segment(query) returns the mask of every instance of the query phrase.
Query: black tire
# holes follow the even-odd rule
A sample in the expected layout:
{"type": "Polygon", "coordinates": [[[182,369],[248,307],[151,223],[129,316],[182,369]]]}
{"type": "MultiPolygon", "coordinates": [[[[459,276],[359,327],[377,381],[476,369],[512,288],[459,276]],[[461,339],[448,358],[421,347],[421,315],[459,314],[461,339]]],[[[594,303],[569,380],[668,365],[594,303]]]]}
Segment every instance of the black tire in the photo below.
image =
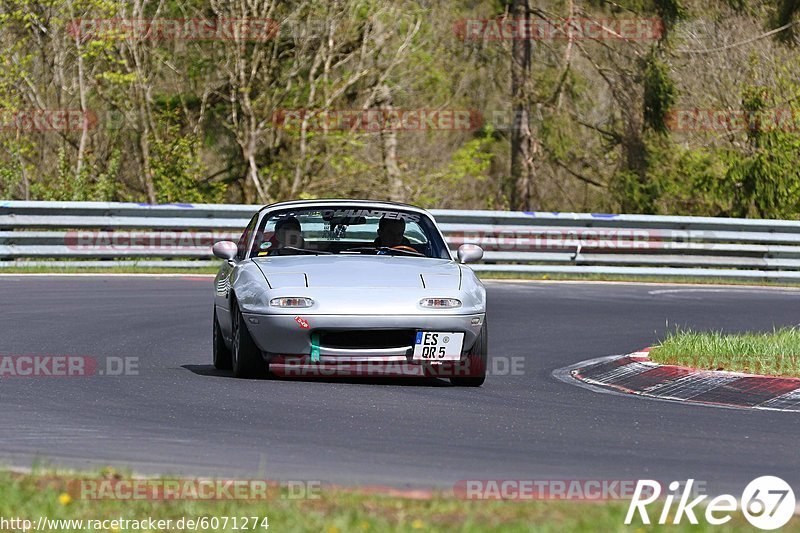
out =
{"type": "Polygon", "coordinates": [[[484,322],[478,337],[466,357],[464,363],[457,368],[458,376],[454,376],[450,378],[451,384],[455,386],[474,387],[480,387],[485,381],[488,362],[488,335],[486,318],[484,322]]]}
{"type": "Polygon", "coordinates": [[[217,317],[216,308],[215,306],[213,316],[213,364],[216,369],[223,370],[230,370],[232,367],[232,354],[225,344],[217,317]]]}
{"type": "Polygon", "coordinates": [[[262,377],[266,374],[267,366],[260,351],[249,332],[243,316],[236,302],[232,302],[231,306],[233,334],[232,353],[232,367],[234,376],[238,378],[258,378],[262,377]]]}

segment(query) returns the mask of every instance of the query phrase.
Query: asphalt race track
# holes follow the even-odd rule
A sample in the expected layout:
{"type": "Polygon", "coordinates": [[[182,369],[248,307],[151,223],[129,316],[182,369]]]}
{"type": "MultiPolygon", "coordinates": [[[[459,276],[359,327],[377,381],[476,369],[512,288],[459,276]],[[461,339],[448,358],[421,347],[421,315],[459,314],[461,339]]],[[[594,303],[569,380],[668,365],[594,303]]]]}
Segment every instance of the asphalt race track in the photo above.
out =
{"type": "Polygon", "coordinates": [[[800,290],[619,284],[488,282],[490,357],[523,358],[523,375],[490,376],[481,389],[454,388],[439,380],[377,382],[291,380],[241,381],[211,368],[211,278],[2,276],[0,280],[0,355],[84,355],[96,357],[138,357],[138,374],[122,376],[56,377],[11,377],[0,379],[0,461],[14,467],[42,463],[87,468],[113,463],[143,473],[263,477],[281,480],[318,480],[335,483],[447,488],[462,479],[696,479],[705,482],[708,492],[740,491],[749,480],[762,475],[778,475],[794,486],[800,485],[800,419],[796,413],[760,412],[679,404],[594,392],[556,380],[551,374],[555,369],[600,356],[630,352],[649,345],[675,325],[731,331],[797,324],[800,320],[800,290]]]}

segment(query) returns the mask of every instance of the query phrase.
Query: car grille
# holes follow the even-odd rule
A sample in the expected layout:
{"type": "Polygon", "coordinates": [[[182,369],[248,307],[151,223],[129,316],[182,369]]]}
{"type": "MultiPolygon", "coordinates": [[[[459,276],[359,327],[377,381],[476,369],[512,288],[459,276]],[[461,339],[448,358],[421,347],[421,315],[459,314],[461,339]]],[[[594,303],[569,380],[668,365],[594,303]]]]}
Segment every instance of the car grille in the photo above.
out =
{"type": "Polygon", "coordinates": [[[344,349],[396,348],[413,346],[416,335],[416,330],[410,329],[370,329],[368,330],[326,330],[320,331],[320,347],[344,349]]]}

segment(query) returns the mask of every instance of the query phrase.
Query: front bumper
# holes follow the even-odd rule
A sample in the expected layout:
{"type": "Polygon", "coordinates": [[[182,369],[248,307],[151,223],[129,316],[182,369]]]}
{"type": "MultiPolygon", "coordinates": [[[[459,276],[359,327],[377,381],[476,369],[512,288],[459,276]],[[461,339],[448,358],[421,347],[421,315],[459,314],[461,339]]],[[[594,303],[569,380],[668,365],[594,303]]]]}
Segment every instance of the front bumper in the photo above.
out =
{"type": "MultiPolygon", "coordinates": [[[[330,330],[352,331],[367,330],[411,329],[427,331],[460,332],[465,333],[462,353],[467,352],[474,344],[481,330],[485,314],[449,315],[439,314],[386,316],[364,315],[319,315],[257,314],[244,312],[244,318],[249,330],[257,345],[269,360],[277,356],[308,356],[312,350],[311,336],[315,331],[330,330]]],[[[319,363],[376,362],[411,362],[412,346],[382,348],[344,349],[319,345],[319,363]]]]}

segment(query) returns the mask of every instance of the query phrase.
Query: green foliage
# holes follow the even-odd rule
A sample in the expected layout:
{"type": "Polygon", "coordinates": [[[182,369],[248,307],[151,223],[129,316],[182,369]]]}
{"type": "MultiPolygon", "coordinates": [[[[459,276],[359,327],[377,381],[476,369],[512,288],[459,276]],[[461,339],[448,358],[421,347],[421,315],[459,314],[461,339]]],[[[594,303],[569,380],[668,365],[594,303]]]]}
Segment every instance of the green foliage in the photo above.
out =
{"type": "Polygon", "coordinates": [[[539,133],[542,144],[545,150],[555,158],[562,160],[568,160],[575,152],[580,150],[573,129],[570,124],[569,120],[566,120],[565,113],[561,113],[556,111],[545,116],[542,121],[539,133]]]}
{"type": "Polygon", "coordinates": [[[688,215],[726,215],[730,213],[731,200],[725,186],[725,177],[728,166],[720,152],[699,148],[688,148],[665,142],[652,144],[650,154],[650,180],[658,185],[659,193],[655,203],[655,213],[668,214],[680,213],[688,215]]]}
{"type": "Polygon", "coordinates": [[[118,196],[119,183],[117,180],[121,159],[119,151],[115,151],[107,163],[105,170],[98,171],[98,163],[89,153],[79,173],[72,165],[67,156],[67,148],[63,145],[58,152],[58,163],[55,173],[40,175],[30,184],[30,199],[35,200],[72,201],[110,201],[123,199],[118,196]]]}
{"type": "Polygon", "coordinates": [[[669,29],[682,19],[686,18],[688,11],[681,1],[682,0],[654,0],[656,11],[663,21],[667,29],[669,29]]]}
{"type": "MultiPolygon", "coordinates": [[[[745,90],[742,107],[746,117],[750,117],[747,133],[748,150],[731,158],[731,164],[726,176],[733,202],[732,211],[733,216],[755,216],[763,218],[798,218],[800,214],[800,136],[793,132],[782,131],[785,124],[779,123],[776,119],[781,111],[769,96],[766,87],[751,87],[745,90]]],[[[794,108],[795,114],[800,108],[794,108]]]]}
{"type": "Polygon", "coordinates": [[[615,173],[612,186],[612,192],[619,203],[622,212],[629,213],[654,214],[653,206],[660,193],[659,183],[652,180],[643,180],[639,174],[631,170],[623,169],[615,173]]]}
{"type": "MultiPolygon", "coordinates": [[[[385,105],[375,99],[378,89],[388,88],[395,109],[468,109],[494,119],[510,106],[511,41],[461,40],[451,30],[458,19],[488,19],[506,13],[509,1],[442,2],[359,0],[278,3],[272,16],[286,23],[278,38],[236,46],[229,41],[128,39],[118,31],[77,40],[66,31],[69,20],[114,18],[130,9],[122,0],[24,0],[0,3],[0,110],[91,109],[101,120],[88,131],[32,131],[3,124],[0,128],[0,196],[10,198],[179,202],[258,202],[244,151],[255,146],[256,174],[267,200],[339,196],[383,197],[387,194],[384,133],[310,129],[305,136],[270,122],[273,111],[283,109],[354,110],[385,105]]],[[[659,40],[536,40],[526,94],[534,145],[536,209],[800,218],[799,132],[758,125],[746,131],[672,132],[665,118],[677,108],[739,109],[753,117],[800,103],[797,74],[800,58],[788,31],[773,39],[759,39],[710,54],[686,54],[678,51],[741,41],[748,36],[798,19],[800,0],[728,0],[706,4],[681,0],[588,0],[582,3],[557,0],[540,6],[545,16],[608,19],[663,18],[667,33],[659,40]]],[[[406,200],[437,207],[505,208],[510,164],[510,123],[496,128],[397,132],[396,163],[406,200]]],[[[203,0],[145,3],[143,16],[186,18],[222,16],[244,18],[259,2],[209,4],[203,0]]]]}
{"type": "Polygon", "coordinates": [[[453,154],[451,161],[443,175],[444,179],[449,181],[454,184],[468,177],[479,180],[486,179],[485,173],[491,164],[492,154],[490,148],[493,141],[493,129],[489,127],[484,130],[480,136],[467,142],[453,154]]]}
{"type": "MultiPolygon", "coordinates": [[[[773,27],[781,27],[794,21],[796,23],[800,18],[800,0],[778,0],[776,13],[773,18],[773,27]]],[[[793,43],[797,33],[795,24],[777,35],[777,38],[785,43],[793,43]]]]}
{"type": "Polygon", "coordinates": [[[206,202],[215,203],[221,201],[225,186],[220,182],[210,183],[204,181],[205,169],[198,155],[200,144],[198,137],[192,134],[182,134],[177,114],[166,112],[160,116],[158,136],[154,135],[151,143],[152,149],[151,168],[157,203],[195,203],[206,202]]]}
{"type": "Polygon", "coordinates": [[[616,193],[634,212],[639,212],[654,199],[656,213],[675,214],[796,219],[800,217],[800,136],[792,130],[790,110],[779,110],[763,88],[751,87],[745,91],[741,112],[751,120],[743,134],[745,141],[728,148],[697,147],[692,148],[671,142],[668,137],[657,136],[648,139],[648,178],[643,182],[630,172],[617,175],[616,193]],[[782,116],[786,121],[782,123],[778,121],[782,116]]]}
{"type": "Polygon", "coordinates": [[[665,117],[674,103],[677,91],[674,83],[669,75],[669,67],[657,57],[655,49],[646,57],[643,78],[644,121],[646,126],[658,133],[667,133],[667,126],[665,122],[665,117]]]}
{"type": "Polygon", "coordinates": [[[0,166],[0,194],[5,198],[25,198],[25,175],[30,176],[34,171],[34,165],[25,162],[25,158],[34,152],[34,145],[26,139],[5,139],[2,143],[2,149],[7,152],[17,156],[4,161],[0,166]]]}
{"type": "Polygon", "coordinates": [[[418,204],[431,207],[440,206],[449,192],[456,190],[461,191],[460,199],[471,197],[477,184],[486,180],[488,171],[494,157],[494,146],[496,142],[493,126],[487,126],[474,138],[466,142],[453,153],[450,160],[442,170],[429,177],[428,186],[417,195],[414,200],[418,204]]]}

